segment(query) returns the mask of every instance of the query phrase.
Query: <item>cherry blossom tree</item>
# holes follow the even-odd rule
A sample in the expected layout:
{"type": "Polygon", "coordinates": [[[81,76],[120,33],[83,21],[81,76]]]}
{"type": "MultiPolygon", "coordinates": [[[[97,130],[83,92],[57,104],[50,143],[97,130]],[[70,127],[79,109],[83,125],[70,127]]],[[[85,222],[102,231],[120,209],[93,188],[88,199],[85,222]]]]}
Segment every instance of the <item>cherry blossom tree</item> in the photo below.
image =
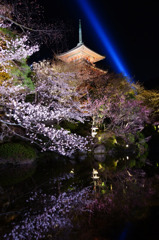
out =
{"type": "Polygon", "coordinates": [[[141,84],[137,83],[136,85],[135,83],[135,87],[137,92],[137,99],[138,99],[143,102],[146,106],[152,109],[151,118],[151,120],[154,125],[158,125],[159,123],[159,90],[155,89],[149,90],[145,89],[141,84]]]}
{"type": "Polygon", "coordinates": [[[141,101],[134,99],[128,99],[127,100],[125,96],[120,97],[118,96],[117,95],[115,99],[105,96],[105,97],[101,99],[97,99],[93,101],[90,100],[89,110],[92,114],[92,118],[94,119],[94,125],[99,126],[103,124],[105,126],[105,130],[113,130],[116,136],[122,136],[125,134],[130,133],[134,134],[139,131],[142,131],[146,123],[150,122],[150,116],[151,110],[147,108],[147,107],[143,105],[142,101],[141,101]]]}
{"type": "Polygon", "coordinates": [[[89,90],[88,91],[87,105],[89,114],[92,118],[92,123],[93,127],[102,129],[106,132],[111,132],[117,136],[123,137],[126,140],[128,133],[135,135],[143,130],[146,124],[151,122],[151,117],[152,109],[147,105],[145,103],[144,99],[139,98],[135,83],[132,85],[123,78],[119,76],[114,76],[107,74],[102,79],[96,80],[92,82],[88,83],[89,90]]]}
{"type": "MultiPolygon", "coordinates": [[[[85,110],[85,105],[79,102],[79,94],[76,92],[75,87],[70,85],[69,82],[75,76],[71,73],[57,73],[52,70],[51,67],[46,64],[38,63],[40,64],[34,64],[34,71],[36,71],[38,80],[35,84],[35,90],[32,91],[23,86],[8,86],[5,82],[0,88],[1,103],[5,103],[6,112],[1,120],[0,119],[6,134],[14,135],[38,144],[44,151],[47,150],[56,151],[63,155],[70,155],[78,149],[82,151],[87,149],[88,140],[84,137],[73,134],[71,132],[60,127],[60,122],[64,120],[78,122],[84,122],[88,114],[85,110]],[[34,95],[34,100],[30,102],[26,101],[26,96],[30,94],[34,95]]],[[[2,131],[3,137],[4,135],[4,131],[2,131]]]]}
{"type": "MultiPolygon", "coordinates": [[[[0,64],[3,71],[9,74],[8,80],[1,83],[0,90],[0,105],[2,110],[2,114],[0,120],[1,126],[1,134],[0,138],[2,142],[9,137],[16,136],[37,144],[43,151],[47,150],[56,151],[63,155],[70,155],[78,149],[81,151],[85,150],[88,143],[87,138],[73,134],[68,130],[61,128],[59,124],[63,120],[78,122],[84,122],[85,120],[86,114],[84,110],[85,106],[79,100],[80,94],[76,92],[75,86],[71,84],[74,75],[70,73],[57,73],[46,63],[33,64],[33,68],[35,73],[35,88],[29,88],[24,84],[21,72],[23,71],[22,61],[31,55],[39,49],[38,45],[30,46],[27,36],[20,37],[7,31],[3,30],[5,26],[1,29],[2,41],[0,47],[0,64]],[[27,98],[30,94],[35,98],[31,101],[28,101],[27,98]],[[18,68],[18,74],[13,72],[13,68],[18,68]],[[16,78],[18,77],[18,81],[15,81],[16,78]]],[[[1,24],[5,23],[6,18],[1,24]]]]}

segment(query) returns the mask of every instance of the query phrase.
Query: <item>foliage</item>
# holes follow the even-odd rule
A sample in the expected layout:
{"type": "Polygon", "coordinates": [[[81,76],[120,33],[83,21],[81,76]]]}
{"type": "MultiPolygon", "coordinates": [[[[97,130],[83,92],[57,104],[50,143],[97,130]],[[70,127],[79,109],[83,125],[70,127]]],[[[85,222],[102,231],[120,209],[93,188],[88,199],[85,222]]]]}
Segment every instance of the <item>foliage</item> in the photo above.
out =
{"type": "Polygon", "coordinates": [[[94,125],[99,126],[104,125],[105,132],[106,131],[114,130],[113,131],[116,136],[125,136],[130,133],[134,134],[139,131],[140,131],[144,128],[145,124],[149,122],[149,116],[151,112],[151,111],[142,104],[142,102],[135,99],[127,99],[125,95],[119,96],[121,95],[111,96],[107,97],[107,95],[101,99],[97,99],[93,101],[90,98],[89,101],[88,108],[90,113],[92,114],[93,122],[94,120],[94,125]]]}
{"type": "Polygon", "coordinates": [[[136,84],[135,87],[136,87],[137,95],[137,99],[142,100],[146,106],[152,109],[151,120],[155,123],[153,124],[158,124],[159,118],[159,91],[157,90],[148,90],[144,89],[144,87],[139,84],[136,84]]]}
{"type": "Polygon", "coordinates": [[[0,84],[1,86],[3,82],[10,79],[10,75],[2,70],[2,72],[0,69],[0,84]]]}
{"type": "MultiPolygon", "coordinates": [[[[14,32],[7,28],[0,27],[0,32],[2,36],[2,33],[4,37],[5,35],[8,39],[9,38],[15,39],[16,38],[16,34],[14,32]]],[[[2,37],[1,41],[3,39],[2,37]]]]}
{"type": "Polygon", "coordinates": [[[147,124],[151,122],[151,115],[152,111],[150,105],[148,106],[143,99],[139,98],[138,94],[137,87],[135,89],[135,84],[131,85],[124,78],[120,76],[110,75],[107,73],[103,78],[99,78],[88,82],[85,86],[88,90],[87,99],[87,103],[88,111],[92,119],[92,124],[94,127],[98,127],[98,133],[96,136],[95,142],[101,143],[105,145],[108,153],[110,149],[118,150],[120,152],[125,151],[125,146],[130,144],[132,148],[132,152],[134,152],[138,155],[138,159],[141,155],[144,160],[148,154],[147,147],[147,142],[149,138],[145,138],[141,133],[147,124]]]}
{"type": "Polygon", "coordinates": [[[96,78],[89,81],[86,81],[84,85],[83,84],[84,89],[87,89],[87,95],[85,95],[84,99],[87,103],[88,111],[92,120],[93,126],[98,127],[102,131],[109,135],[110,132],[117,137],[123,137],[125,142],[128,137],[131,133],[135,137],[136,133],[143,130],[146,123],[150,123],[151,108],[145,104],[145,102],[138,98],[137,88],[135,88],[135,84],[131,85],[125,78],[119,75],[114,75],[106,73],[105,75],[96,78]]]}
{"type": "MultiPolygon", "coordinates": [[[[127,79],[120,75],[114,74],[110,74],[106,72],[101,73],[96,71],[92,73],[92,78],[88,77],[88,78],[85,82],[85,75],[84,78],[84,84],[82,81],[83,87],[84,88],[86,88],[88,92],[91,99],[93,100],[97,99],[101,99],[105,97],[105,96],[114,98],[115,101],[115,97],[118,96],[120,97],[124,95],[125,96],[129,99],[134,98],[135,92],[132,87],[132,86],[127,80],[127,79]]],[[[91,75],[91,73],[88,74],[91,75]]]]}
{"type": "Polygon", "coordinates": [[[32,90],[34,89],[34,85],[31,79],[32,72],[30,67],[28,65],[26,61],[26,59],[21,59],[17,64],[11,67],[10,73],[13,78],[14,78],[14,82],[17,83],[19,82],[23,84],[22,85],[26,86],[32,90]]]}
{"type": "Polygon", "coordinates": [[[36,153],[34,149],[32,147],[25,144],[17,143],[7,143],[0,145],[0,158],[8,160],[12,160],[13,163],[19,161],[19,162],[30,159],[35,159],[36,157],[36,153]]]}

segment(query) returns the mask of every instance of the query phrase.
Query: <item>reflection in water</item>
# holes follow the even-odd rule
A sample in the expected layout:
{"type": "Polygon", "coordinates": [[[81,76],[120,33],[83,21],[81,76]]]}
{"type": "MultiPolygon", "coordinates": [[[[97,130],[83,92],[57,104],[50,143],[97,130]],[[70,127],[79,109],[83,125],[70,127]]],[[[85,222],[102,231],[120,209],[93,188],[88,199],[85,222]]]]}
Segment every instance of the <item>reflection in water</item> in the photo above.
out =
{"type": "Polygon", "coordinates": [[[99,181],[98,171],[97,170],[93,168],[92,177],[94,185],[94,190],[96,193],[96,188],[98,184],[99,186],[99,182],[98,179],[99,181]]]}
{"type": "MultiPolygon", "coordinates": [[[[140,229],[134,227],[137,222],[145,221],[154,215],[151,214],[152,207],[159,208],[159,177],[157,173],[150,174],[150,168],[147,166],[142,169],[132,168],[128,167],[128,160],[124,160],[117,159],[109,161],[109,158],[107,162],[85,161],[74,165],[69,162],[52,161],[47,163],[43,162],[31,168],[24,178],[21,177],[23,170],[25,174],[27,167],[22,170],[22,168],[15,167],[14,174],[11,174],[11,169],[6,166],[6,176],[5,175],[5,168],[2,166],[0,170],[3,175],[0,179],[1,209],[2,214],[0,215],[1,225],[0,229],[1,235],[0,239],[53,239],[58,240],[85,239],[89,240],[96,239],[124,240],[137,239],[135,234],[136,228],[138,232],[140,229]],[[12,178],[12,184],[6,180],[12,178]],[[17,172],[21,172],[19,180],[17,172]],[[136,237],[130,238],[131,235],[136,237]],[[125,169],[123,163],[125,161],[125,169]]],[[[146,239],[146,236],[143,232],[142,238],[140,233],[140,239],[146,239]]],[[[148,227],[149,222],[147,221],[144,226],[148,227]]],[[[151,240],[156,239],[151,237],[151,240]]]]}
{"type": "Polygon", "coordinates": [[[130,232],[131,228],[131,223],[127,223],[119,237],[119,240],[126,240],[129,232],[130,232]]]}

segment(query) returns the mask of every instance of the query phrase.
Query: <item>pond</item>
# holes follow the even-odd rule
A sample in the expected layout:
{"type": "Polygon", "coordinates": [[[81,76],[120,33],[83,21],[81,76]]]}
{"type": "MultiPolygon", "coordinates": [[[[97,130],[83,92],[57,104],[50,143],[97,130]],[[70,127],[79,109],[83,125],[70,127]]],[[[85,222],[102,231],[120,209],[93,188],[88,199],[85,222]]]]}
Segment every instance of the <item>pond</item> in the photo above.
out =
{"type": "Polygon", "coordinates": [[[88,158],[75,161],[66,159],[51,159],[45,158],[33,164],[20,166],[4,165],[0,165],[0,205],[1,209],[0,220],[0,239],[14,239],[18,240],[23,239],[34,239],[81,240],[85,239],[90,240],[129,240],[144,239],[155,240],[159,239],[159,176],[158,165],[147,160],[140,169],[135,166],[132,167],[126,162],[137,161],[133,159],[116,159],[109,161],[99,162],[93,159],[88,158]]]}

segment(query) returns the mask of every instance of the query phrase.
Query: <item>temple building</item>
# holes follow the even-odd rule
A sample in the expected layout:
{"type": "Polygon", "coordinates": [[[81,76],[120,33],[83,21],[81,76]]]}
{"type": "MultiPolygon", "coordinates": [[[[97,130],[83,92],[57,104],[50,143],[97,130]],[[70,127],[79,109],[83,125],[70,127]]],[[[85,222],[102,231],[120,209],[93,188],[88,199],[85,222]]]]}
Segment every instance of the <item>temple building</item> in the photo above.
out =
{"type": "Polygon", "coordinates": [[[81,24],[81,20],[79,20],[79,42],[76,47],[64,53],[57,55],[57,58],[63,61],[64,62],[68,63],[72,62],[76,62],[78,63],[84,61],[89,63],[94,64],[94,63],[104,59],[105,57],[93,51],[86,46],[84,44],[82,41],[82,33],[81,24]]]}
{"type": "Polygon", "coordinates": [[[102,70],[96,67],[95,64],[97,62],[106,58],[103,56],[95,52],[87,47],[82,41],[82,37],[81,20],[79,20],[79,42],[76,47],[64,53],[62,53],[56,56],[57,58],[58,59],[65,63],[69,65],[69,64],[73,63],[73,65],[75,65],[74,71],[78,77],[79,81],[81,78],[81,81],[85,80],[93,80],[100,77],[104,76],[109,72],[106,70],[102,70]]]}

